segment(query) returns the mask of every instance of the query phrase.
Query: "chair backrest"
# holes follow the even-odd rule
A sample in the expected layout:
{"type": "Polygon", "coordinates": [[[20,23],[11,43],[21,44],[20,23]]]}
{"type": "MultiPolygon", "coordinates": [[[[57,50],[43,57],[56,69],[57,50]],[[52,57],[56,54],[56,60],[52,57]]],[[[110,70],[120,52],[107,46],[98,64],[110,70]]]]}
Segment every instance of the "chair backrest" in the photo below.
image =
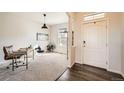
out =
{"type": "Polygon", "coordinates": [[[13,48],[12,50],[13,46],[11,45],[9,46],[5,46],[3,47],[4,57],[5,60],[9,60],[7,59],[9,55],[10,54],[13,52],[13,48]]]}

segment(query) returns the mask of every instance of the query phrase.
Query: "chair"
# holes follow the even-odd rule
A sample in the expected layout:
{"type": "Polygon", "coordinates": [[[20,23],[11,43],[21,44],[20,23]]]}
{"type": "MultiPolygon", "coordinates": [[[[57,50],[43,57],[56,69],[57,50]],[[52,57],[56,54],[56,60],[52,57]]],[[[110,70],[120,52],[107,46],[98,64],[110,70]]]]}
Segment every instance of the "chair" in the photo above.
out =
{"type": "MultiPolygon", "coordinates": [[[[12,47],[13,48],[12,44],[11,46],[4,46],[3,48],[4,56],[4,60],[12,60],[12,63],[9,65],[12,65],[12,70],[13,72],[15,67],[17,68],[19,65],[17,65],[17,59],[19,59],[24,55],[21,53],[13,51],[12,47]],[[15,65],[16,65],[17,66],[15,66],[15,65]]],[[[9,68],[8,66],[7,68],[9,68]]]]}

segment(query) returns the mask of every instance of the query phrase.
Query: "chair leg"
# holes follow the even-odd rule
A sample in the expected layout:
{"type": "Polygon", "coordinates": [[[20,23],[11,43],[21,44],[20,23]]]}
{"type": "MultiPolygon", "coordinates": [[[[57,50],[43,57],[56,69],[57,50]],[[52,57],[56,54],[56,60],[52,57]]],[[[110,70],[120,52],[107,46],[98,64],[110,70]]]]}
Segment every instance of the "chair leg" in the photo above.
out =
{"type": "Polygon", "coordinates": [[[7,66],[6,69],[9,69],[9,66],[7,66]]]}
{"type": "Polygon", "coordinates": [[[16,68],[18,68],[18,66],[17,59],[15,59],[16,68]]]}
{"type": "MultiPolygon", "coordinates": [[[[15,68],[14,67],[18,68],[19,66],[17,63],[17,57],[14,57],[12,60],[12,70],[13,72],[15,68]]],[[[24,65],[24,62],[23,65],[26,66],[26,69],[28,69],[28,59],[27,55],[25,56],[26,64],[24,65]]],[[[20,64],[20,66],[21,66],[21,65],[20,64]]]]}
{"type": "Polygon", "coordinates": [[[7,69],[9,69],[12,64],[11,62],[6,68],[7,69]]]}
{"type": "Polygon", "coordinates": [[[24,60],[23,64],[26,64],[24,63],[25,61],[26,56],[24,54],[24,60]]]}

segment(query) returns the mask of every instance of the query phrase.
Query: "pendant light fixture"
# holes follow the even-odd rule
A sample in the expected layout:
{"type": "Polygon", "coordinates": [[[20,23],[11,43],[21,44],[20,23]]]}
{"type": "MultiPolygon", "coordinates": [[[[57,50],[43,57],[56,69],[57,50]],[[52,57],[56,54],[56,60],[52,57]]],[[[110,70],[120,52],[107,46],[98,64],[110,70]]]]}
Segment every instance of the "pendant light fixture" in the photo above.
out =
{"type": "Polygon", "coordinates": [[[42,27],[40,28],[44,29],[48,29],[47,24],[46,26],[45,20],[46,14],[43,14],[44,18],[44,23],[42,27]]]}

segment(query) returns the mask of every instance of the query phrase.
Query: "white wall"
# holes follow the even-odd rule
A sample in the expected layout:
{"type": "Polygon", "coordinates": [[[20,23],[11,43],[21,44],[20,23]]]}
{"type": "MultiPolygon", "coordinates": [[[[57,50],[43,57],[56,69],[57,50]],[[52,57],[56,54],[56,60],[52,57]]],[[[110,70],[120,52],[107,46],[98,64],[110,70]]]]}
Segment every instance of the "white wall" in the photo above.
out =
{"type": "Polygon", "coordinates": [[[0,62],[4,62],[3,55],[3,49],[2,51],[3,46],[13,45],[15,50],[16,49],[23,47],[27,47],[31,44],[33,46],[38,44],[41,45],[42,48],[44,49],[48,42],[40,41],[36,41],[36,33],[39,32],[44,32],[42,31],[41,30],[41,24],[35,22],[31,20],[24,18],[20,16],[18,16],[13,13],[0,13],[0,62]]]}
{"type": "Polygon", "coordinates": [[[62,53],[66,54],[67,52],[67,47],[65,47],[59,46],[58,41],[58,33],[59,29],[64,28],[68,28],[68,24],[67,23],[63,23],[61,24],[51,25],[50,34],[50,41],[56,45],[55,53],[56,52],[62,53]]]}
{"type": "MultiPolygon", "coordinates": [[[[107,13],[107,17],[109,21],[109,25],[108,27],[109,31],[109,35],[108,39],[109,43],[109,68],[107,68],[111,71],[121,73],[121,14],[119,13],[107,13]]],[[[83,48],[81,51],[81,43],[83,39],[82,40],[83,36],[83,15],[86,13],[76,13],[76,27],[75,25],[76,29],[75,34],[76,34],[75,45],[76,49],[75,56],[76,54],[75,58],[76,56],[75,61],[77,63],[81,63],[82,65],[83,60],[82,62],[83,58],[82,60],[83,56],[83,48]]]]}
{"type": "Polygon", "coordinates": [[[115,72],[121,73],[121,13],[108,13],[107,16],[109,21],[108,28],[109,32],[108,30],[108,36],[109,50],[109,70],[115,72]]]}
{"type": "Polygon", "coordinates": [[[76,55],[75,53],[75,59],[76,63],[82,63],[83,54],[82,45],[83,44],[81,44],[83,40],[82,41],[83,37],[82,33],[83,21],[83,13],[79,12],[81,13],[76,13],[76,17],[75,15],[76,19],[76,25],[75,23],[76,28],[75,31],[76,29],[75,34],[75,45],[76,49],[75,51],[76,55]]]}

